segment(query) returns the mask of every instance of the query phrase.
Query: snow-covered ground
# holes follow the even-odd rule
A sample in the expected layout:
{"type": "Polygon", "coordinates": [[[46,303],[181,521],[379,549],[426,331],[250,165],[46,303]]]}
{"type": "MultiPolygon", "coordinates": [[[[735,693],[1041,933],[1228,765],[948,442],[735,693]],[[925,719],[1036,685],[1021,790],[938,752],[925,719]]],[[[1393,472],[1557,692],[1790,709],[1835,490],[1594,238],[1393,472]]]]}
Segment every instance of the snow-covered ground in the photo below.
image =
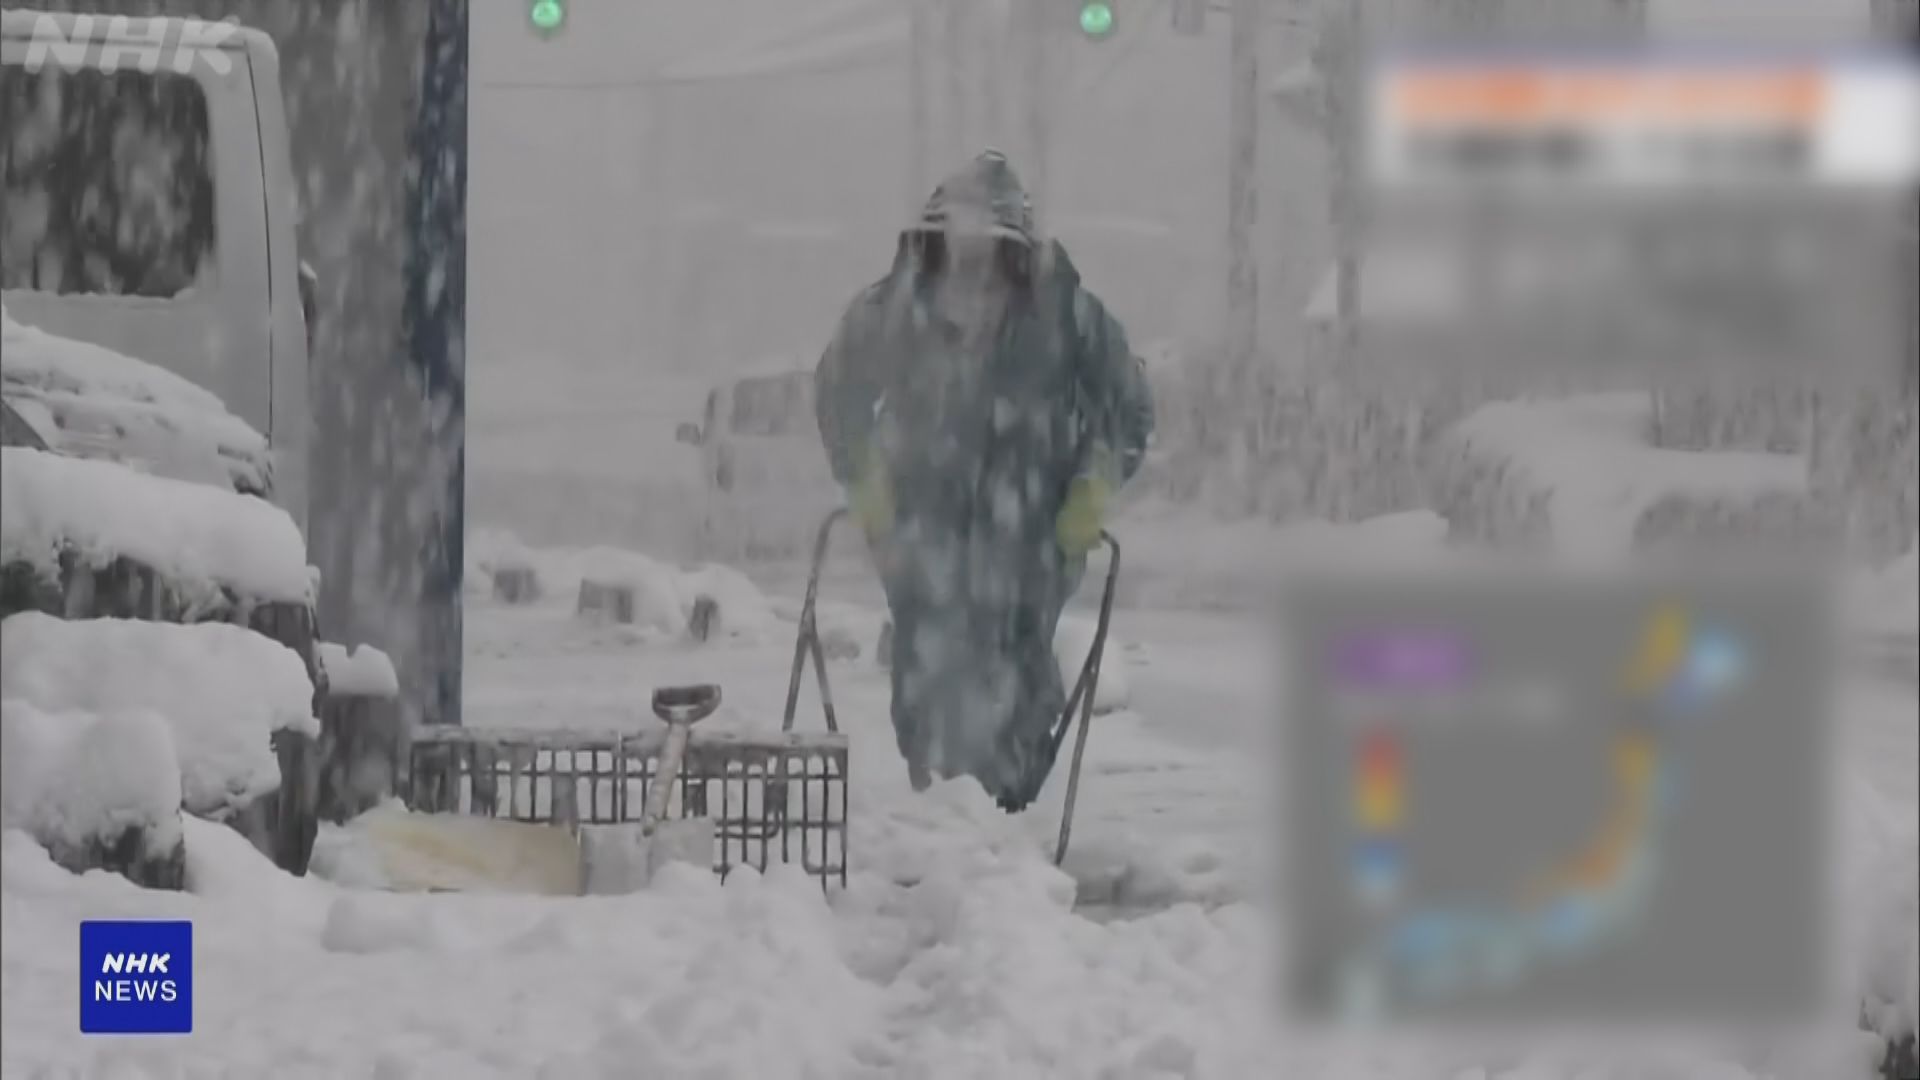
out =
{"type": "MultiPolygon", "coordinates": [[[[1874,1039],[1848,1030],[1794,1060],[1737,1049],[1712,1058],[1626,1054],[1457,1062],[1385,1053],[1333,1053],[1286,1039],[1267,992],[1274,943],[1261,888],[1264,703],[1272,699],[1258,613],[1210,603],[1220,590],[1156,554],[1179,549],[1148,516],[1136,524],[1129,566],[1206,606],[1130,606],[1117,613],[1107,666],[1128,684],[1121,707],[1095,721],[1066,870],[1050,866],[1065,769],[1030,814],[1005,817],[968,781],[911,793],[886,719],[887,677],[872,656],[881,618],[868,593],[830,591],[821,622],[861,645],[860,656],[831,664],[836,703],[853,747],[852,881],[830,897],[798,872],[739,873],[723,886],[703,872],[674,868],[645,893],[613,898],[398,894],[283,876],[228,830],[188,821],[189,895],[142,892],[111,876],[67,876],[25,834],[8,832],[4,853],[4,1073],[9,1076],[288,1076],[1101,1077],[1835,1077],[1872,1075],[1874,1039]],[[74,926],[82,917],[192,917],[196,930],[196,1035],[165,1041],[86,1041],[74,1032],[74,926]]],[[[468,722],[481,725],[645,729],[650,690],[665,683],[720,682],[727,699],[713,726],[771,727],[783,706],[797,595],[779,590],[759,605],[744,591],[723,602],[740,632],[700,645],[655,625],[617,626],[577,619],[566,568],[608,560],[529,553],[556,581],[541,604],[514,608],[469,596],[468,722]]],[[[1913,684],[1869,672],[1848,683],[1848,951],[1868,1022],[1882,1030],[1912,1029],[1915,1006],[1916,731],[1913,684]]],[[[1422,548],[1436,536],[1410,519],[1367,527],[1347,538],[1356,546],[1422,548]]],[[[1319,528],[1269,540],[1301,552],[1338,553],[1338,536],[1319,528]]],[[[317,859],[346,878],[355,852],[351,836],[329,832],[317,859]]],[[[633,560],[665,599],[700,577],[633,560]]],[[[819,724],[810,681],[798,725],[819,724]]],[[[1251,534],[1215,546],[1268,550],[1251,534]]],[[[1877,637],[1900,621],[1881,610],[1877,637]]]]}

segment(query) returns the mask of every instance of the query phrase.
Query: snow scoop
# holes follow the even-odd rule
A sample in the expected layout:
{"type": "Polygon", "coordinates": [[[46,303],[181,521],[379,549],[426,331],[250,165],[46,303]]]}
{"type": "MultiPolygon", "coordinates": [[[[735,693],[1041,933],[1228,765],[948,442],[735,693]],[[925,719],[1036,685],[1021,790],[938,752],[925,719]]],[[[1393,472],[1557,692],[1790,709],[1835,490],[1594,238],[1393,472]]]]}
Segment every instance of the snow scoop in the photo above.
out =
{"type": "MultiPolygon", "coordinates": [[[[1065,798],[1055,854],[1056,867],[1062,864],[1069,844],[1082,762],[1094,711],[1101,668],[1121,563],[1121,550],[1118,542],[1110,533],[1102,530],[1100,538],[1109,551],[1109,565],[1104,584],[1094,638],[1080,674],[1051,736],[1050,753],[1042,760],[1049,764],[1055,761],[1077,707],[1080,713],[1079,724],[1069,770],[1065,798]]],[[[1042,774],[1034,785],[1034,795],[1046,777],[1042,774]]]]}
{"type": "MultiPolygon", "coordinates": [[[[367,839],[389,886],[407,891],[498,891],[547,895],[617,894],[643,889],[662,865],[683,862],[713,868],[716,824],[706,816],[667,817],[677,780],[687,807],[685,763],[693,725],[716,710],[722,694],[716,685],[662,688],[653,694],[653,711],[667,725],[645,793],[641,819],[630,824],[616,808],[613,822],[583,825],[578,760],[624,755],[634,738],[553,733],[522,739],[511,736],[497,744],[421,739],[424,748],[466,749],[464,777],[469,803],[464,814],[434,789],[455,778],[433,754],[416,761],[414,809],[381,808],[362,816],[354,825],[367,839]],[[537,816],[533,808],[544,801],[546,814],[537,816]]],[[[606,820],[595,805],[586,816],[589,822],[606,820]]],[[[624,804],[625,781],[615,785],[624,804]]]]}
{"type": "Polygon", "coordinates": [[[358,817],[351,826],[366,839],[387,887],[402,891],[437,892],[495,891],[540,895],[579,895],[582,883],[582,852],[579,843],[567,830],[547,824],[452,814],[427,814],[382,805],[358,817]]]}
{"type": "Polygon", "coordinates": [[[668,862],[698,863],[723,876],[744,865],[764,872],[773,861],[797,866],[827,887],[847,884],[849,740],[838,728],[814,606],[831,527],[847,513],[838,509],[822,525],[794,654],[785,710],[778,730],[727,730],[694,735],[691,727],[717,709],[722,693],[717,685],[662,688],[653,694],[653,711],[667,726],[642,732],[539,728],[433,726],[415,732],[410,744],[402,789],[413,856],[430,853],[450,865],[443,888],[499,887],[492,869],[503,861],[557,868],[570,848],[571,887],[558,882],[559,872],[534,874],[541,892],[621,893],[642,887],[668,862]],[[816,670],[826,732],[794,730],[802,677],[809,659],[816,670]],[[540,858],[509,859],[505,847],[538,847],[540,858]]]}
{"type": "Polygon", "coordinates": [[[653,713],[669,726],[639,823],[583,827],[580,842],[584,892],[595,895],[626,893],[644,887],[664,864],[679,862],[710,869],[714,862],[715,822],[706,816],[668,818],[668,810],[675,779],[681,780],[685,801],[685,780],[683,770],[694,724],[713,713],[722,699],[717,684],[656,689],[652,701],[653,713]]]}

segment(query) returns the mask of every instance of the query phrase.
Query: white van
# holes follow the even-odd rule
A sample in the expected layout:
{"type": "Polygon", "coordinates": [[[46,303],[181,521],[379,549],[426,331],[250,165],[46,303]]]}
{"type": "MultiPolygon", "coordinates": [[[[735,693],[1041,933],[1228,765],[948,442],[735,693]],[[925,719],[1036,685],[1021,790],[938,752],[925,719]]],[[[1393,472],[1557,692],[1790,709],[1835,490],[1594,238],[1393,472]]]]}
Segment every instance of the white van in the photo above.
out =
{"type": "Polygon", "coordinates": [[[266,35],[223,22],[6,10],[0,13],[0,158],[5,186],[0,224],[0,296],[13,319],[57,336],[90,342],[168,369],[220,397],[230,411],[267,436],[275,458],[271,495],[306,531],[310,440],[308,349],[313,287],[296,254],[296,200],[275,46],[266,35]]]}
{"type": "Polygon", "coordinates": [[[682,423],[677,432],[679,441],[700,448],[706,497],[701,554],[705,558],[780,561],[808,557],[821,519],[844,500],[821,445],[813,401],[814,369],[776,361],[757,372],[726,381],[709,392],[701,422],[682,423]]]}

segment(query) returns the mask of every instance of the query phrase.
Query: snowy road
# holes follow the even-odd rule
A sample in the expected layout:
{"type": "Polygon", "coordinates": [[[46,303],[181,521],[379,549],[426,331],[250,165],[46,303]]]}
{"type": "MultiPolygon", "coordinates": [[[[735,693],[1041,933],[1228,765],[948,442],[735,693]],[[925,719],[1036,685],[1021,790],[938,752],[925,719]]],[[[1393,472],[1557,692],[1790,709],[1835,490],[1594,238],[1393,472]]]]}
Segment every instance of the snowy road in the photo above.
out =
{"type": "MultiPolygon", "coordinates": [[[[1238,893],[1223,876],[1226,866],[1240,863],[1260,809],[1247,798],[1248,747],[1257,745],[1266,701],[1258,622],[1245,616],[1124,611],[1116,614],[1107,667],[1122,666],[1133,697],[1131,708],[1097,718],[1089,744],[1069,865],[1088,904],[1163,907],[1181,897],[1216,902],[1238,893]]],[[[498,727],[636,729],[657,725],[646,706],[653,687],[676,683],[717,682],[724,688],[725,705],[706,726],[767,729],[777,726],[783,707],[792,648],[790,621],[744,638],[702,646],[653,639],[623,627],[584,627],[562,607],[513,609],[482,608],[469,619],[468,723],[498,727]]],[[[858,839],[871,818],[911,796],[887,717],[888,677],[871,656],[883,617],[873,607],[829,604],[821,620],[863,644],[860,658],[829,664],[836,707],[853,743],[855,866],[863,861],[858,839]]],[[[1038,849],[1051,851],[1064,797],[1064,760],[1035,809],[1018,820],[1038,849]]],[[[803,730],[821,723],[811,673],[804,683],[797,726],[803,730]]]]}
{"type": "MultiPolygon", "coordinates": [[[[869,655],[879,615],[855,602],[823,609],[823,624],[869,646],[867,656],[833,664],[835,696],[853,741],[853,881],[829,904],[813,881],[792,874],[742,875],[722,888],[705,872],[674,873],[641,895],[611,898],[395,895],[281,876],[225,828],[189,822],[190,895],[145,893],[104,875],[72,878],[20,833],[5,838],[3,1068],[6,1077],[363,1076],[392,1080],[487,1077],[1043,1078],[1294,1077],[1387,1080],[1458,1076],[1522,1080],[1643,1076],[1871,1076],[1873,1049],[1849,1034],[1820,1067],[1752,1066],[1752,1057],[1683,1063],[1664,1072],[1551,1058],[1474,1070],[1379,1054],[1328,1059],[1282,1041],[1265,994],[1272,942],[1248,896],[1259,861],[1266,664],[1258,622],[1242,614],[1127,609],[1116,615],[1114,653],[1131,687],[1131,708],[1096,720],[1066,879],[1047,866],[1061,798],[1059,776],[1033,813],[1008,819],[967,783],[911,793],[886,720],[887,679],[869,655]],[[160,1043],[86,1040],[74,1033],[74,924],[83,917],[171,917],[195,921],[196,1034],[160,1043]]],[[[519,726],[642,727],[651,688],[669,682],[720,681],[729,702],[715,724],[774,726],[784,700],[792,623],[781,619],[705,647],[575,621],[562,591],[548,607],[510,610],[479,601],[469,610],[470,722],[519,726]]],[[[1850,772],[1873,797],[1854,799],[1856,898],[1848,909],[1870,1013],[1912,1017],[1916,730],[1912,682],[1873,675],[1847,684],[1850,772]]],[[[799,722],[818,723],[810,687],[799,722]]]]}
{"type": "MultiPolygon", "coordinates": [[[[1107,669],[1120,665],[1131,694],[1129,708],[1097,719],[1089,745],[1068,864],[1084,906],[1095,912],[1159,909],[1182,899],[1214,904],[1247,898],[1260,865],[1266,795],[1271,792],[1272,656],[1263,621],[1250,613],[1124,608],[1116,612],[1107,669]]],[[[794,624],[785,620],[740,639],[704,646],[654,640],[623,628],[585,628],[562,607],[527,610],[482,607],[470,621],[469,722],[486,726],[631,728],[655,725],[645,706],[653,687],[672,683],[719,682],[728,704],[712,723],[763,728],[777,725],[786,689],[794,624]]],[[[1920,814],[1920,741],[1912,635],[1870,634],[1849,647],[1840,703],[1848,775],[1861,778],[1892,807],[1920,814]]],[[[887,718],[887,675],[871,657],[883,615],[865,599],[827,604],[821,619],[863,645],[861,657],[830,664],[833,694],[854,746],[854,865],[863,864],[860,835],[911,797],[887,718]]],[[[1051,852],[1063,805],[1066,750],[1039,804],[1017,822],[1040,852],[1051,852]]],[[[820,723],[811,674],[803,683],[799,727],[820,723]]],[[[775,609],[790,618],[799,601],[775,598],[775,609]]]]}

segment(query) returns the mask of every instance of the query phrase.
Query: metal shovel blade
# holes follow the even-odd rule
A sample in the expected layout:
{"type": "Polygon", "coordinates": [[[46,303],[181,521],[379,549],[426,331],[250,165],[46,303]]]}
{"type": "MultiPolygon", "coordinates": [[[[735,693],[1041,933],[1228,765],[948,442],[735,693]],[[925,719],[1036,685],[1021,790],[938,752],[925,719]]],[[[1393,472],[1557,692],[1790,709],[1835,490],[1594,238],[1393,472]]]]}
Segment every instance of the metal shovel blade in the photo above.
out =
{"type": "Polygon", "coordinates": [[[653,711],[669,728],[658,762],[655,781],[647,795],[641,820],[636,824],[585,827],[581,836],[581,878],[587,895],[622,894],[646,887],[661,866],[676,861],[712,869],[715,843],[714,822],[707,817],[669,818],[668,810],[675,779],[680,776],[693,725],[713,712],[721,701],[721,690],[716,684],[658,688],[653,695],[653,711]]]}
{"type": "Polygon", "coordinates": [[[580,846],[580,875],[585,895],[620,895],[645,888],[662,867],[670,863],[684,863],[710,872],[714,863],[715,827],[711,818],[690,818],[660,822],[649,834],[641,824],[598,825],[582,827],[580,846]]]}
{"type": "Polygon", "coordinates": [[[391,887],[407,891],[482,891],[553,895],[579,895],[582,885],[580,843],[564,827],[449,814],[424,814],[378,809],[361,816],[355,825],[364,832],[391,887]]]}

